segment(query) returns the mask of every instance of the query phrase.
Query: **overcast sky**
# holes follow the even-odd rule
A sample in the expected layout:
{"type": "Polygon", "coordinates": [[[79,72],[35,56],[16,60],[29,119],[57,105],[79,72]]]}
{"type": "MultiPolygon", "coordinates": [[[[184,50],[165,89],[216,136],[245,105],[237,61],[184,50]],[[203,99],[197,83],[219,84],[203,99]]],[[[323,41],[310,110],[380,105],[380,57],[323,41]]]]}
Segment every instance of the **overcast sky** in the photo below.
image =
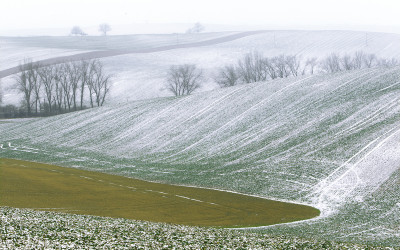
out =
{"type": "Polygon", "coordinates": [[[293,28],[310,26],[327,27],[348,27],[361,26],[373,29],[377,27],[400,27],[400,5],[399,0],[267,0],[149,0],[1,0],[0,27],[0,31],[20,29],[55,28],[71,27],[76,24],[82,27],[97,25],[105,21],[111,25],[142,23],[192,23],[197,22],[219,24],[248,25],[264,25],[293,28]]]}

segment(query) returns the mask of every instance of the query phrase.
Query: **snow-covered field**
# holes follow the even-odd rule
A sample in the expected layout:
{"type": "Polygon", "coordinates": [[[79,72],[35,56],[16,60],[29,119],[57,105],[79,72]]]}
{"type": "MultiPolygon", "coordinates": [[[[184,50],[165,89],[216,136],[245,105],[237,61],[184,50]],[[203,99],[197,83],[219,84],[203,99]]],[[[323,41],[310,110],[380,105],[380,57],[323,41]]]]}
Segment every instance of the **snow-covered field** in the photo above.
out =
{"type": "Polygon", "coordinates": [[[40,60],[45,59],[62,56],[72,55],[86,52],[88,51],[69,49],[46,48],[38,47],[25,47],[9,45],[4,45],[6,44],[2,43],[0,38],[0,70],[3,70],[17,66],[24,63],[24,59],[29,59],[31,58],[35,60],[40,60]]]}
{"type": "Polygon", "coordinates": [[[352,54],[356,51],[363,51],[367,53],[373,53],[380,57],[387,58],[400,58],[400,34],[371,33],[348,31],[271,31],[264,33],[250,36],[217,45],[145,54],[131,54],[103,59],[107,69],[115,75],[111,102],[117,102],[144,99],[171,95],[164,87],[167,71],[171,65],[188,63],[195,64],[204,71],[206,78],[203,88],[199,91],[205,91],[218,88],[213,78],[219,68],[225,65],[234,64],[247,53],[253,51],[258,51],[269,57],[281,54],[302,56],[304,60],[313,57],[321,59],[334,52],[343,54],[347,53],[352,54]]]}
{"type": "Polygon", "coordinates": [[[206,248],[215,249],[319,249],[325,248],[336,249],[365,249],[366,246],[362,245],[310,239],[304,239],[281,236],[272,236],[263,234],[211,228],[204,228],[138,221],[87,216],[83,216],[1,207],[0,212],[0,233],[0,247],[7,249],[27,248],[62,249],[97,249],[101,248],[110,249],[202,249],[206,248]]]}
{"type": "Polygon", "coordinates": [[[188,34],[184,33],[164,34],[147,34],[107,36],[57,36],[11,37],[0,37],[0,41],[6,46],[13,45],[23,47],[59,48],[60,49],[93,50],[135,50],[152,48],[171,45],[184,44],[208,40],[223,37],[241,32],[212,32],[208,33],[192,33],[188,34]]]}
{"type": "Polygon", "coordinates": [[[0,70],[11,68],[17,66],[26,59],[31,59],[34,61],[88,52],[102,50],[132,50],[132,51],[172,45],[176,45],[202,41],[223,37],[234,34],[239,32],[215,32],[217,33],[185,34],[149,35],[130,35],[102,37],[91,36],[85,37],[68,36],[60,37],[49,36],[37,37],[0,37],[0,70]]]}
{"type": "MultiPolygon", "coordinates": [[[[0,37],[0,70],[4,70],[15,67],[24,62],[25,58],[34,61],[60,57],[93,51],[116,50],[138,51],[166,46],[177,46],[185,44],[216,39],[240,33],[241,32],[216,32],[214,33],[186,34],[145,35],[133,35],[100,37],[77,37],[73,36],[63,37],[0,37]]],[[[13,76],[9,76],[1,79],[2,88],[4,96],[3,101],[4,104],[13,104],[18,106],[22,96],[14,89],[15,80],[13,76]]],[[[121,90],[119,83],[127,78],[118,70],[118,65],[124,64],[133,73],[137,73],[137,69],[131,69],[140,65],[125,64],[121,62],[121,58],[117,57],[117,63],[114,65],[117,69],[111,72],[116,76],[114,80],[115,84],[115,89],[114,100],[127,99],[123,96],[118,96],[121,90]]],[[[158,96],[153,94],[154,90],[150,96],[145,90],[140,98],[158,96]]],[[[151,70],[147,69],[145,74],[152,74],[151,70]]],[[[149,81],[145,86],[147,87],[153,82],[149,81]]],[[[137,92],[133,97],[140,96],[137,92]]],[[[133,79],[127,79],[128,82],[133,79]]],[[[157,88],[156,92],[160,91],[157,88]]]]}
{"type": "MultiPolygon", "coordinates": [[[[322,210],[322,216],[309,221],[255,229],[273,235],[287,235],[334,240],[400,246],[400,68],[384,69],[374,68],[327,75],[306,76],[238,86],[219,90],[212,79],[218,67],[234,63],[246,53],[257,50],[268,56],[274,56],[282,53],[321,58],[333,52],[344,54],[361,50],[382,57],[400,57],[400,35],[392,34],[340,31],[271,31],[216,45],[157,52],[121,55],[102,59],[107,70],[115,75],[110,102],[104,107],[48,118],[14,120],[10,122],[0,122],[0,156],[53,163],[69,167],[74,167],[163,182],[228,190],[276,199],[309,204],[322,210]],[[193,63],[204,70],[207,80],[200,93],[182,98],[165,97],[170,95],[163,87],[166,72],[171,64],[193,63]]],[[[85,43],[72,36],[67,42],[59,38],[14,38],[0,39],[0,70],[15,66],[26,57],[38,60],[99,49],[130,49],[151,48],[179,43],[200,41],[224,36],[229,33],[213,33],[185,37],[174,35],[148,35],[112,38],[106,43],[89,37],[85,43]]],[[[12,76],[1,79],[5,103],[19,104],[19,97],[12,88],[13,80],[12,76]]],[[[14,214],[34,212],[5,209],[1,219],[16,224],[14,214]]]]}
{"type": "MultiPolygon", "coordinates": [[[[218,88],[213,78],[219,67],[235,63],[247,53],[253,51],[259,51],[266,56],[275,56],[281,54],[302,56],[304,60],[311,57],[322,59],[329,54],[334,52],[343,54],[347,53],[351,54],[357,51],[363,51],[367,53],[373,53],[380,57],[387,58],[400,58],[400,34],[347,31],[267,31],[263,33],[249,36],[232,41],[214,45],[191,48],[185,48],[149,53],[135,53],[110,57],[102,59],[108,72],[114,75],[112,88],[109,103],[117,103],[172,95],[164,87],[167,71],[171,65],[188,63],[195,64],[205,72],[205,82],[199,92],[206,91],[218,88]]],[[[126,49],[135,50],[203,41],[235,34],[234,32],[217,32],[217,33],[149,35],[117,36],[103,37],[46,37],[22,38],[3,38],[3,50],[9,51],[3,57],[15,57],[14,63],[9,66],[16,66],[24,57],[31,57],[35,60],[45,58],[35,57],[34,51],[26,56],[14,49],[17,44],[20,48],[36,46],[42,46],[37,50],[50,51],[55,49],[64,50],[93,50],[126,49]]],[[[5,93],[4,102],[18,105],[21,98],[12,87],[14,80],[11,76],[2,79],[3,89],[5,93]]],[[[2,69],[7,68],[4,64],[0,64],[2,69]]]]}
{"type": "Polygon", "coordinates": [[[400,246],[400,205],[399,201],[400,161],[400,67],[387,69],[377,68],[337,73],[333,75],[316,75],[243,85],[201,93],[179,98],[159,98],[112,105],[54,117],[4,123],[0,123],[0,152],[1,156],[48,162],[64,166],[74,167],[164,182],[229,190],[281,200],[286,200],[309,204],[322,210],[322,216],[314,220],[258,229],[273,234],[281,234],[335,240],[400,246]]]}

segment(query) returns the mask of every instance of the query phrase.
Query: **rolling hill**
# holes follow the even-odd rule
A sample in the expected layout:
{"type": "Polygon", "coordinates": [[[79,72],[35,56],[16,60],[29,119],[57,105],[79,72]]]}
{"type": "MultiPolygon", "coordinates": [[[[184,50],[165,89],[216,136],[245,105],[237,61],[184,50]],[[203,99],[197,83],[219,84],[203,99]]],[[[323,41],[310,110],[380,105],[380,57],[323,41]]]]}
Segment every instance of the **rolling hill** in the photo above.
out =
{"type": "MultiPolygon", "coordinates": [[[[114,74],[113,85],[110,95],[109,103],[118,103],[160,97],[171,96],[164,86],[166,73],[171,65],[178,64],[195,64],[205,72],[205,83],[199,92],[212,90],[218,88],[213,78],[219,67],[235,63],[247,53],[256,50],[269,57],[281,54],[301,56],[305,60],[311,57],[323,58],[329,54],[334,52],[343,54],[347,53],[351,54],[357,51],[363,51],[367,53],[373,53],[380,57],[387,58],[400,58],[400,34],[347,31],[278,31],[240,32],[223,32],[192,34],[138,35],[121,36],[95,37],[0,37],[0,52],[3,56],[0,60],[0,69],[5,69],[17,66],[25,57],[30,57],[35,61],[43,59],[54,59],[59,57],[72,55],[76,57],[83,55],[87,52],[93,55],[109,55],[102,60],[108,73],[114,74]],[[230,37],[235,37],[248,34],[238,39],[225,40],[230,37]],[[211,41],[221,41],[225,39],[223,43],[207,43],[211,41]],[[184,47],[191,43],[191,48],[184,47]]],[[[14,80],[11,75],[2,79],[3,91],[5,92],[4,103],[12,103],[18,105],[20,97],[12,87],[14,80]]]]}
{"type": "Polygon", "coordinates": [[[17,158],[45,162],[161,182],[220,189],[312,205],[323,211],[321,216],[314,220],[258,229],[273,234],[290,234],[307,237],[399,246],[400,190],[398,185],[400,173],[400,67],[387,69],[376,68],[337,73],[333,75],[319,75],[262,82],[215,90],[179,98],[160,98],[109,105],[104,107],[47,118],[20,120],[0,123],[0,152],[2,157],[17,158]]]}

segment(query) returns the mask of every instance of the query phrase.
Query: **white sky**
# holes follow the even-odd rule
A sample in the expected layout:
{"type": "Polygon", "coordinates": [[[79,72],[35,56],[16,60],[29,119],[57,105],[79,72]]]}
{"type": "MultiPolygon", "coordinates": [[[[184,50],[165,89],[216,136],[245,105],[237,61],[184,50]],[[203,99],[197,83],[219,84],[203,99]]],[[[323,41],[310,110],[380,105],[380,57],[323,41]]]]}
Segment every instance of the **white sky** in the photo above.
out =
{"type": "Polygon", "coordinates": [[[400,0],[394,0],[250,0],[118,0],[0,0],[0,36],[2,30],[50,28],[71,27],[76,24],[82,27],[97,25],[106,21],[109,25],[140,23],[192,23],[196,22],[217,24],[250,25],[268,25],[291,28],[305,26],[329,26],[334,27],[341,26],[345,27],[360,26],[381,26],[400,27],[400,0]]]}

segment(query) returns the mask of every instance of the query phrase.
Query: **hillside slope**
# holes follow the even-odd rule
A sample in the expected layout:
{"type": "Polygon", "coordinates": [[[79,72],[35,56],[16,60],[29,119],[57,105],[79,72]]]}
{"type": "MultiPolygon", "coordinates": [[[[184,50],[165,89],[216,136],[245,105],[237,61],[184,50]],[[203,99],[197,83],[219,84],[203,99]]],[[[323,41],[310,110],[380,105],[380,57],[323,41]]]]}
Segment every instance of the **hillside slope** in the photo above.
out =
{"type": "MultiPolygon", "coordinates": [[[[2,46],[0,50],[6,59],[0,59],[0,69],[7,69],[15,66],[26,57],[33,57],[33,60],[58,57],[57,51],[66,51],[63,53],[77,53],[77,49],[91,51],[86,54],[73,56],[69,58],[78,58],[83,55],[92,57],[101,56],[110,56],[102,59],[108,73],[114,74],[113,84],[110,94],[109,103],[119,103],[133,100],[146,99],[171,95],[164,86],[167,71],[171,65],[180,64],[194,64],[203,69],[205,76],[205,82],[199,92],[206,91],[218,88],[213,78],[219,68],[230,64],[234,64],[246,54],[252,51],[258,51],[269,57],[283,54],[301,56],[304,62],[311,57],[322,59],[330,53],[352,54],[356,51],[363,51],[367,53],[373,53],[382,58],[400,58],[400,34],[348,31],[258,31],[256,32],[225,32],[190,34],[147,35],[114,36],[106,37],[42,37],[20,38],[6,37],[0,38],[2,46]],[[45,52],[53,53],[43,58],[45,52]]],[[[19,105],[21,97],[12,87],[15,81],[11,75],[2,79],[3,90],[5,94],[3,103],[19,105]]],[[[10,74],[10,72],[0,72],[0,77],[10,74]]]]}
{"type": "Polygon", "coordinates": [[[179,64],[194,64],[203,69],[206,79],[203,88],[199,91],[207,91],[218,87],[213,78],[219,67],[232,64],[236,64],[238,59],[242,59],[245,54],[254,51],[259,51],[265,56],[270,57],[282,54],[300,56],[304,63],[308,58],[315,57],[321,60],[331,53],[350,54],[360,51],[367,53],[373,53],[382,58],[390,58],[394,57],[400,59],[400,35],[396,34],[349,31],[281,31],[268,31],[217,45],[186,49],[180,49],[155,53],[143,54],[132,54],[106,58],[104,60],[107,69],[115,75],[110,101],[114,103],[129,100],[136,100],[171,95],[164,88],[165,77],[170,65],[179,64]]]}
{"type": "Polygon", "coordinates": [[[54,117],[4,123],[0,123],[0,156],[41,161],[163,182],[223,189],[313,205],[322,210],[322,216],[314,221],[268,228],[270,232],[302,234],[314,237],[318,230],[324,229],[320,236],[327,238],[341,238],[360,241],[385,242],[399,246],[398,228],[400,215],[398,176],[400,165],[400,68],[386,69],[372,69],[251,84],[201,93],[181,98],[161,98],[103,107],[54,117]]]}

